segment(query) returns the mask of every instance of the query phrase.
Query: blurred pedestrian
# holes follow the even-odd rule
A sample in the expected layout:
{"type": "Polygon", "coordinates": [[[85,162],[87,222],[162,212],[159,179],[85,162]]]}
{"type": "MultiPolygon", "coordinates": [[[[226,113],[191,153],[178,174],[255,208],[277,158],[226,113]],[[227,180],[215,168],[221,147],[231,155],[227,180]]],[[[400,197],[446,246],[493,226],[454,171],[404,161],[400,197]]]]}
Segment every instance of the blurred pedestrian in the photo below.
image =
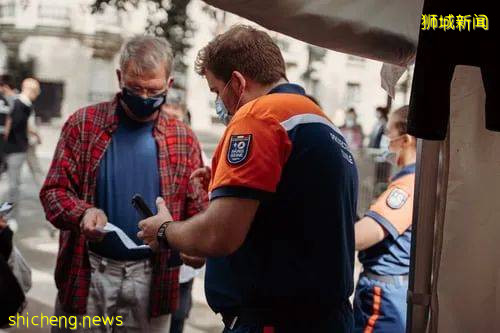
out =
{"type": "Polygon", "coordinates": [[[0,77],[0,175],[7,170],[7,166],[5,152],[5,145],[11,125],[11,120],[9,116],[10,113],[17,95],[17,91],[15,90],[12,76],[8,74],[2,74],[0,77]]]}
{"type": "Polygon", "coordinates": [[[356,248],[359,252],[359,259],[363,267],[356,289],[354,301],[355,332],[396,333],[405,333],[406,319],[408,279],[410,263],[411,229],[414,193],[416,152],[416,138],[407,133],[407,125],[408,107],[404,106],[390,114],[387,126],[387,135],[390,141],[389,148],[393,156],[392,161],[401,169],[392,179],[387,189],[375,202],[362,219],[355,224],[355,232],[356,248]]]}
{"type": "MultiPolygon", "coordinates": [[[[56,315],[123,316],[123,325],[119,328],[126,332],[169,332],[170,314],[178,307],[180,254],[166,247],[155,253],[137,238],[139,216],[130,203],[135,193],[140,194],[155,213],[155,199],[161,195],[177,219],[184,219],[199,213],[206,207],[207,193],[190,181],[191,172],[202,166],[200,147],[196,136],[186,125],[161,110],[174,79],[170,77],[173,58],[169,44],[164,38],[141,36],[132,39],[125,44],[121,52],[118,79],[121,90],[112,101],[82,108],[70,116],[63,128],[51,167],[41,191],[40,196],[48,220],[60,230],[60,247],[55,275],[58,292],[55,308],[56,315]],[[121,239],[116,231],[104,232],[105,228],[116,228],[124,233],[121,239]],[[128,236],[128,246],[121,240],[128,236]]],[[[54,326],[53,331],[60,331],[54,326]]]]}
{"type": "Polygon", "coordinates": [[[5,143],[7,139],[7,135],[6,128],[8,116],[11,108],[7,100],[0,90],[0,175],[6,171],[7,166],[5,158],[4,147],[5,143]]]}
{"type": "Polygon", "coordinates": [[[16,204],[12,214],[13,218],[8,220],[10,225],[17,225],[16,219],[19,207],[19,198],[21,182],[21,171],[27,156],[27,151],[29,146],[28,139],[28,120],[33,110],[33,103],[40,93],[40,86],[37,80],[32,78],[28,78],[22,81],[21,92],[14,101],[11,112],[9,116],[10,121],[10,125],[7,130],[7,140],[5,146],[5,150],[8,167],[7,173],[9,182],[8,201],[16,204]]]}
{"type": "Polygon", "coordinates": [[[187,110],[185,104],[183,104],[181,100],[177,98],[172,98],[174,99],[170,99],[162,106],[162,110],[164,110],[168,116],[172,117],[176,119],[189,125],[189,123],[187,120],[187,110]]]}
{"type": "Polygon", "coordinates": [[[34,182],[38,189],[42,186],[45,175],[37,155],[37,146],[41,145],[42,141],[37,127],[35,114],[33,113],[28,120],[28,146],[26,159],[28,167],[31,173],[34,182]]]}
{"type": "Polygon", "coordinates": [[[368,147],[377,149],[381,148],[381,143],[386,127],[388,119],[388,112],[389,112],[388,108],[380,106],[376,108],[376,118],[377,120],[370,134],[368,147]]]}
{"type": "Polygon", "coordinates": [[[23,257],[17,248],[13,245],[13,233],[6,221],[4,209],[6,205],[11,206],[3,202],[0,206],[0,300],[0,328],[7,327],[8,320],[9,316],[21,313],[26,304],[25,299],[25,295],[31,287],[31,270],[23,257]]]}
{"type": "Polygon", "coordinates": [[[15,88],[14,81],[12,76],[8,74],[4,74],[0,75],[0,94],[4,94],[3,95],[11,106],[13,105],[17,95],[18,95],[18,91],[15,88]]]}
{"type": "MultiPolygon", "coordinates": [[[[184,263],[180,268],[179,279],[180,284],[179,289],[179,307],[172,315],[172,319],[170,329],[170,333],[182,333],[184,327],[185,321],[189,316],[192,306],[192,290],[194,279],[200,272],[200,268],[204,263],[204,261],[200,261],[200,265],[193,267],[184,263]]],[[[162,107],[167,114],[172,117],[189,125],[190,123],[190,119],[188,111],[180,99],[169,99],[168,103],[164,104],[162,107]]],[[[202,150],[202,156],[203,164],[207,164],[208,160],[202,150]]]]}
{"type": "Polygon", "coordinates": [[[13,250],[12,238],[13,234],[2,215],[0,215],[0,299],[2,300],[0,303],[0,328],[6,327],[9,322],[9,317],[21,312],[25,299],[24,293],[19,283],[13,273],[11,267],[7,264],[13,250]]]}
{"type": "Polygon", "coordinates": [[[354,108],[349,108],[345,113],[345,120],[344,125],[340,127],[340,130],[344,136],[348,144],[351,149],[359,149],[363,147],[364,134],[363,133],[362,128],[357,122],[357,114],[354,108]]]}

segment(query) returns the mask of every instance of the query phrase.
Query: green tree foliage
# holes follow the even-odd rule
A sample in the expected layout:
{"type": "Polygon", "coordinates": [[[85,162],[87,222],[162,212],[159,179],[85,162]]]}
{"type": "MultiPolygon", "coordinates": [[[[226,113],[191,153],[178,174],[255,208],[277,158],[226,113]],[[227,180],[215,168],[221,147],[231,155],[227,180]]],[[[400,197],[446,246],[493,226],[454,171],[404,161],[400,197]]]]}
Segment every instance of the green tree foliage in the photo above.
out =
{"type": "Polygon", "coordinates": [[[190,45],[187,40],[192,36],[193,30],[193,25],[187,14],[187,6],[191,0],[95,0],[92,6],[92,11],[95,12],[103,11],[107,6],[111,6],[121,11],[137,8],[142,4],[146,4],[150,15],[148,17],[148,33],[164,37],[170,42],[175,56],[175,66],[174,70],[181,75],[186,72],[187,66],[184,60],[186,53],[189,49],[190,45]]]}

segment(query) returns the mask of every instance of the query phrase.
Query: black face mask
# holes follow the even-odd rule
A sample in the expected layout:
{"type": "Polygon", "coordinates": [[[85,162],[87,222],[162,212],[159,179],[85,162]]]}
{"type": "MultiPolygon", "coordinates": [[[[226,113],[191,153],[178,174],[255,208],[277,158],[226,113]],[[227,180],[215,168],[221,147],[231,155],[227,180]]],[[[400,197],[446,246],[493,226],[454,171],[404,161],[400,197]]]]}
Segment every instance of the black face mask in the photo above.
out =
{"type": "Polygon", "coordinates": [[[135,116],[142,119],[147,118],[157,111],[166,101],[167,92],[164,92],[155,96],[144,98],[133,93],[126,88],[122,88],[122,95],[121,99],[135,116]]]}

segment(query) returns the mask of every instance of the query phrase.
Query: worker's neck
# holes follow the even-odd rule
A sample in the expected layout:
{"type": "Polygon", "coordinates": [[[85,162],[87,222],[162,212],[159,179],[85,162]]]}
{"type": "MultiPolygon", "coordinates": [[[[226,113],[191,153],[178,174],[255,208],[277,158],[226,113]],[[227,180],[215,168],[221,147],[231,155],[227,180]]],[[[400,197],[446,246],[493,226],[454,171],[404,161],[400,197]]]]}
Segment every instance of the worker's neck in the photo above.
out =
{"type": "Polygon", "coordinates": [[[416,163],[416,151],[405,151],[401,156],[400,161],[400,165],[403,167],[405,167],[416,163]]]}
{"type": "Polygon", "coordinates": [[[253,89],[253,93],[251,93],[248,99],[249,101],[268,94],[271,90],[280,85],[288,83],[289,82],[285,79],[283,78],[278,81],[268,85],[261,85],[255,86],[255,89],[253,89]]]}

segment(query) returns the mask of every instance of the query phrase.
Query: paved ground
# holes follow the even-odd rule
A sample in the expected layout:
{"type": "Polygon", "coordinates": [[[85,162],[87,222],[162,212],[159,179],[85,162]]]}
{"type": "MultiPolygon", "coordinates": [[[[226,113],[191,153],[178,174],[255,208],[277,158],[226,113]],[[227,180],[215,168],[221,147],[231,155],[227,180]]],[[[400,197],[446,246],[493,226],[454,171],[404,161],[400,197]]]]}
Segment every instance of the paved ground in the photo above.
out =
{"type": "MultiPolygon", "coordinates": [[[[25,165],[23,172],[23,184],[21,188],[22,194],[18,222],[19,228],[15,235],[15,243],[25,257],[32,269],[33,287],[28,294],[29,303],[25,313],[32,316],[42,314],[51,316],[53,312],[53,306],[56,294],[56,290],[53,278],[53,274],[58,246],[57,235],[51,235],[49,225],[46,221],[38,199],[38,189],[32,179],[25,165]]],[[[221,319],[211,311],[206,303],[203,287],[203,277],[199,276],[195,281],[193,289],[193,298],[194,302],[191,314],[185,328],[185,333],[197,333],[204,332],[209,333],[222,332],[221,319]]],[[[59,135],[58,127],[41,126],[44,142],[38,153],[42,166],[47,170],[52,157],[53,151],[59,135]]],[[[200,134],[200,140],[205,140],[206,153],[211,156],[216,139],[208,134],[200,134]]],[[[29,327],[8,329],[8,332],[49,332],[49,328],[29,327]]],[[[6,176],[0,178],[0,199],[4,199],[7,188],[6,176]]]]}
{"type": "MultiPolygon", "coordinates": [[[[49,225],[46,221],[38,199],[38,191],[30,175],[26,166],[23,170],[23,183],[21,187],[22,197],[20,203],[19,229],[15,235],[15,242],[18,247],[32,268],[33,287],[28,294],[29,306],[24,312],[32,316],[42,314],[52,315],[54,302],[56,294],[56,290],[53,278],[53,274],[58,246],[57,235],[51,235],[49,225]]],[[[193,289],[193,308],[189,319],[186,324],[185,333],[213,333],[222,331],[221,319],[211,311],[206,303],[203,287],[203,276],[198,276],[195,281],[193,289]]],[[[43,166],[47,171],[59,134],[58,126],[41,126],[41,133],[44,141],[38,154],[43,166]]],[[[201,142],[207,155],[211,156],[215,147],[217,138],[205,133],[198,133],[201,142]]],[[[27,328],[9,329],[8,332],[49,332],[48,328],[41,329],[33,327],[27,328]]],[[[4,198],[8,186],[4,175],[0,180],[0,199],[4,198]]]]}

